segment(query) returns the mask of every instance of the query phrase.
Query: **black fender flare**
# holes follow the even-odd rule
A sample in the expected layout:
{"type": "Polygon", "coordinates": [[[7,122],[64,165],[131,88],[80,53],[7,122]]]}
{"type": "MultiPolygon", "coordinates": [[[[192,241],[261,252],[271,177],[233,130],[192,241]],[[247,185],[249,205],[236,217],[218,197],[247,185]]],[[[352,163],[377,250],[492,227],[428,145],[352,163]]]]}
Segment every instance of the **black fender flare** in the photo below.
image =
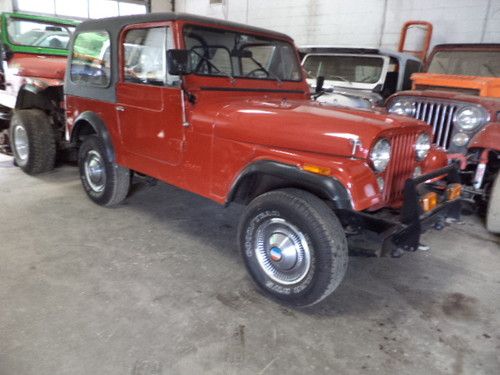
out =
{"type": "Polygon", "coordinates": [[[320,197],[333,203],[334,208],[339,209],[352,209],[352,205],[350,195],[342,183],[333,177],[314,174],[303,170],[293,165],[286,164],[268,160],[261,160],[248,165],[238,176],[232,186],[226,202],[227,205],[234,200],[242,183],[245,179],[254,175],[262,175],[279,178],[287,182],[287,187],[294,187],[303,189],[312,192],[320,197]]]}
{"type": "Polygon", "coordinates": [[[34,94],[37,94],[43,91],[45,88],[40,87],[32,84],[24,83],[26,84],[22,85],[19,91],[19,92],[26,91],[30,92],[34,94]]]}
{"type": "Polygon", "coordinates": [[[115,161],[115,150],[111,136],[104,122],[99,115],[94,112],[90,111],[85,111],[76,118],[74,126],[71,132],[70,139],[71,144],[77,144],[79,141],[80,132],[85,124],[89,124],[93,129],[96,134],[101,138],[105,146],[108,159],[113,162],[115,161]]]}
{"type": "Polygon", "coordinates": [[[36,107],[40,107],[40,109],[46,110],[50,109],[50,103],[48,99],[41,94],[48,88],[43,88],[32,84],[24,83],[20,88],[17,95],[16,99],[15,108],[17,109],[21,109],[25,107],[25,103],[26,99],[32,98],[36,98],[37,103],[36,107]]]}

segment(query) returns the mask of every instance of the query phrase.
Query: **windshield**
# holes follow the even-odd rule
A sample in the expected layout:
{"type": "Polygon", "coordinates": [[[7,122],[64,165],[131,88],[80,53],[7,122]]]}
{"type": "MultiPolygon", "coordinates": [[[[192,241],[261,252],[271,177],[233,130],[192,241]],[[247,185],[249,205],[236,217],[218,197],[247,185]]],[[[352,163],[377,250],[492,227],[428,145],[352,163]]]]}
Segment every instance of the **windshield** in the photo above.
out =
{"type": "Polygon", "coordinates": [[[186,26],[184,30],[186,48],[190,53],[190,61],[193,73],[201,75],[218,76],[225,76],[237,78],[245,78],[282,81],[302,81],[301,70],[294,47],[289,43],[278,40],[269,39],[230,31],[192,26],[186,26]]]}
{"type": "Polygon", "coordinates": [[[30,20],[27,20],[8,18],[8,30],[9,40],[14,44],[25,46],[42,47],[60,49],[67,49],[68,43],[71,35],[74,31],[76,27],[48,23],[30,20]]]}
{"type": "Polygon", "coordinates": [[[456,75],[478,76],[489,77],[500,77],[500,51],[440,51],[435,53],[429,65],[428,72],[430,73],[456,75]]]}
{"type": "Polygon", "coordinates": [[[308,78],[315,79],[321,75],[327,80],[342,81],[360,83],[368,83],[372,84],[376,83],[380,80],[384,65],[384,59],[376,56],[363,56],[341,55],[308,55],[303,64],[304,68],[307,72],[308,78]]]}

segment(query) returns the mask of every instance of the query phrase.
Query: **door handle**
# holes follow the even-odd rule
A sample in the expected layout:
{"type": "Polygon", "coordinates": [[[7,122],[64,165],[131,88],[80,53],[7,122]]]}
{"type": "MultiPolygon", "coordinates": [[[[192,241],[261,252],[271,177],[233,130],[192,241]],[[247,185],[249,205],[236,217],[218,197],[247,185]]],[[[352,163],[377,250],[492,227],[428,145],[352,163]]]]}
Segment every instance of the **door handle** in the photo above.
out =
{"type": "Polygon", "coordinates": [[[118,111],[122,111],[121,112],[125,111],[125,107],[121,106],[116,106],[116,110],[118,111]]]}

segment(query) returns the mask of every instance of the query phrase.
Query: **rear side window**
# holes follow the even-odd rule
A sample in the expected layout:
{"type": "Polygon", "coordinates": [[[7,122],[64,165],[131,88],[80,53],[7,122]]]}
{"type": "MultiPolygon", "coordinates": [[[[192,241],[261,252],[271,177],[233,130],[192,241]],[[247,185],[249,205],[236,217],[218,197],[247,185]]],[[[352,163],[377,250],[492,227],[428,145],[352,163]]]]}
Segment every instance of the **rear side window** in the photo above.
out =
{"type": "Polygon", "coordinates": [[[74,83],[94,86],[107,87],[110,82],[110,39],[109,34],[105,31],[93,31],[89,32],[83,32],[77,35],[74,44],[71,59],[70,75],[71,79],[74,83]]]}

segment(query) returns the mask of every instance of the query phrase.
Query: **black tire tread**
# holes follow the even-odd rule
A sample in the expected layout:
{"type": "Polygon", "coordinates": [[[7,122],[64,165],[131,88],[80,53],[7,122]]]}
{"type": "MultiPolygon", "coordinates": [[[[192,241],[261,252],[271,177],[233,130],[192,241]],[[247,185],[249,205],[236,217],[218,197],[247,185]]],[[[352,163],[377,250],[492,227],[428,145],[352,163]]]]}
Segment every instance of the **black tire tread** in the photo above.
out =
{"type": "Polygon", "coordinates": [[[90,198],[97,204],[108,207],[113,207],[119,205],[128,195],[130,188],[130,170],[120,166],[114,162],[108,159],[104,143],[97,135],[91,135],[86,137],[79,149],[78,161],[80,165],[83,156],[81,153],[86,151],[88,147],[96,148],[105,161],[107,174],[107,184],[103,197],[96,199],[90,195],[88,191],[85,189],[90,198]]]}
{"type": "MultiPolygon", "coordinates": [[[[305,219],[309,222],[315,223],[319,237],[319,242],[332,245],[326,255],[330,257],[328,263],[330,268],[326,268],[324,264],[319,264],[316,272],[322,273],[328,281],[325,285],[320,285],[318,289],[313,293],[309,294],[305,299],[294,301],[287,300],[286,302],[298,306],[304,307],[316,304],[328,297],[340,284],[344,277],[347,269],[348,259],[348,251],[347,242],[344,231],[340,222],[334,213],[321,199],[310,193],[299,189],[291,188],[286,188],[269,192],[261,195],[253,200],[249,205],[246,212],[250,212],[253,208],[264,205],[271,204],[285,204],[289,206],[294,210],[301,213],[305,219]]],[[[244,229],[243,226],[247,219],[242,219],[239,230],[241,240],[244,229]]]]}
{"type": "MultiPolygon", "coordinates": [[[[34,175],[44,173],[53,169],[55,165],[56,155],[56,143],[54,131],[47,115],[42,110],[36,109],[23,109],[14,111],[11,121],[10,132],[10,138],[12,142],[14,141],[13,130],[16,121],[20,121],[23,125],[27,133],[29,142],[29,154],[27,163],[20,167],[24,172],[30,175],[34,175]]],[[[15,150],[13,142],[11,146],[15,157],[15,150]]]]}

